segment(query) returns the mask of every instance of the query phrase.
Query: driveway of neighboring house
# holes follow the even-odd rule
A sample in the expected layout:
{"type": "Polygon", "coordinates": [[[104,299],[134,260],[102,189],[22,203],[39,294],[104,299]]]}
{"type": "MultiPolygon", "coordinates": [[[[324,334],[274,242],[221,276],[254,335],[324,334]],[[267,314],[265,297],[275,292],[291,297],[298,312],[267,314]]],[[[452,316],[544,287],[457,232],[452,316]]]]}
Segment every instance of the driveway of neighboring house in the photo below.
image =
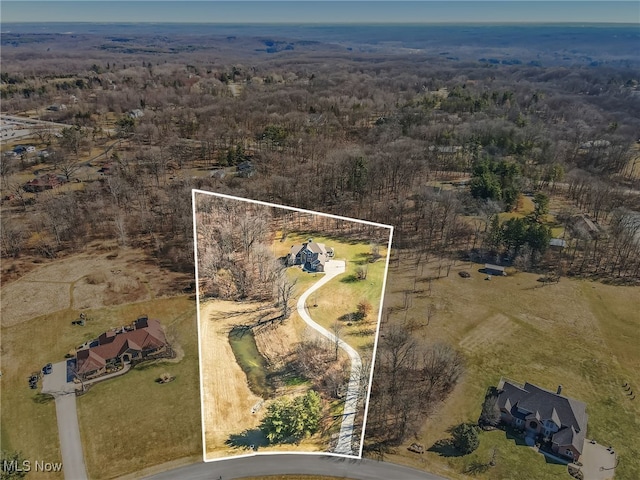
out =
{"type": "Polygon", "coordinates": [[[334,452],[347,455],[354,455],[352,448],[352,439],[354,428],[354,420],[357,412],[358,394],[360,387],[360,376],[362,365],[361,359],[357,351],[341,339],[337,339],[335,335],[312,320],[305,306],[307,300],[310,295],[335,277],[345,272],[346,266],[343,260],[330,260],[325,265],[325,275],[301,295],[297,304],[298,313],[305,322],[332,342],[338,341],[339,346],[349,355],[351,362],[351,368],[343,415],[338,442],[334,452]]]}
{"type": "Polygon", "coordinates": [[[582,454],[579,458],[583,465],[580,469],[584,476],[584,480],[605,480],[612,479],[614,476],[617,456],[614,451],[602,445],[585,440],[582,454]]]}
{"type": "Polygon", "coordinates": [[[67,360],[53,364],[52,374],[44,375],[42,392],[53,395],[55,399],[56,413],[64,475],[65,479],[80,480],[86,480],[87,477],[77,415],[75,391],[76,385],[72,382],[68,382],[67,369],[67,360]]]}

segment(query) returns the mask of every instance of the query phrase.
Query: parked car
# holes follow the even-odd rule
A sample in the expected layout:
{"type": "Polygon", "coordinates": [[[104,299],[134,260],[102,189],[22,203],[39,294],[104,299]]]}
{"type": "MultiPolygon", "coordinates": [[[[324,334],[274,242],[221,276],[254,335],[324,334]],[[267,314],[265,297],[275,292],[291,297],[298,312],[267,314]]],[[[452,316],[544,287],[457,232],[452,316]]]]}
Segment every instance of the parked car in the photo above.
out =
{"type": "Polygon", "coordinates": [[[45,365],[42,370],[42,373],[46,375],[50,374],[52,371],[52,365],[53,364],[49,363],[45,365]]]}

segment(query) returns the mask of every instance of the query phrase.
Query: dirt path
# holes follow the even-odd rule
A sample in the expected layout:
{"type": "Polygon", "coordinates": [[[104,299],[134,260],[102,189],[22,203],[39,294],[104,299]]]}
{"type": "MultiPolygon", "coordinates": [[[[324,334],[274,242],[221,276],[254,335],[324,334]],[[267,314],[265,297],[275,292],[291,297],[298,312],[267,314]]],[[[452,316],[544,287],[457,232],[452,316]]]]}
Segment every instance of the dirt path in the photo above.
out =
{"type": "Polygon", "coordinates": [[[332,260],[326,264],[325,275],[302,294],[297,303],[297,309],[301,318],[311,327],[327,338],[333,343],[337,341],[340,347],[349,355],[351,362],[351,368],[338,443],[333,452],[346,455],[353,455],[352,439],[354,430],[354,421],[357,413],[358,395],[360,388],[360,374],[362,366],[362,361],[356,350],[327,330],[312,320],[306,308],[306,301],[311,294],[340,274],[344,273],[346,268],[345,262],[340,260],[332,260]]]}

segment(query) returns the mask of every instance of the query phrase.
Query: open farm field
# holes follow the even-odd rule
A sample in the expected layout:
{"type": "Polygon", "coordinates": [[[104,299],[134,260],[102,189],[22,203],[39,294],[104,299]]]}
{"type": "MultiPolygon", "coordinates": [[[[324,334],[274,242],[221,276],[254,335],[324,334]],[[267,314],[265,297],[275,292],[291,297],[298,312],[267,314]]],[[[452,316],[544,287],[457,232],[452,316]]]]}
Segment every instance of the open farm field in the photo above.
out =
{"type": "MultiPolygon", "coordinates": [[[[563,279],[557,284],[542,286],[535,274],[519,273],[486,281],[479,264],[456,264],[449,275],[432,281],[430,295],[428,289],[413,291],[414,263],[407,257],[391,265],[387,301],[394,312],[390,317],[405,318],[407,325],[415,325],[414,334],[425,343],[442,341],[453,344],[465,354],[468,372],[436,415],[428,419],[418,436],[418,441],[429,448],[438,440],[448,438],[447,429],[461,422],[477,422],[486,389],[504,377],[523,383],[527,381],[551,390],[562,384],[564,395],[586,402],[589,415],[587,437],[601,444],[613,446],[620,458],[616,478],[636,478],[640,476],[640,444],[635,433],[640,426],[640,404],[630,399],[622,386],[628,381],[634,389],[640,388],[640,354],[636,346],[640,344],[640,288],[611,286],[588,281],[563,279]],[[427,327],[423,316],[429,304],[435,305],[436,312],[427,327]],[[409,289],[412,307],[403,312],[404,295],[409,289]],[[472,276],[464,279],[457,274],[463,269],[472,276]]],[[[480,448],[470,456],[447,456],[431,450],[420,456],[410,452],[402,445],[390,460],[419,466],[451,478],[463,478],[473,462],[487,462],[494,447],[499,451],[497,467],[476,474],[473,478],[528,478],[535,463],[536,479],[567,478],[566,467],[547,463],[543,456],[507,437],[503,431],[481,433],[480,448]]],[[[425,270],[424,276],[437,271],[437,261],[433,261],[425,270]]]]}
{"type": "Polygon", "coordinates": [[[167,273],[162,271],[159,265],[139,250],[122,248],[108,253],[100,252],[76,255],[39,266],[14,281],[2,285],[1,317],[3,326],[13,326],[36,317],[62,310],[69,310],[68,314],[75,315],[84,310],[148,300],[163,296],[175,294],[176,283],[184,288],[189,284],[185,275],[167,273]]]}

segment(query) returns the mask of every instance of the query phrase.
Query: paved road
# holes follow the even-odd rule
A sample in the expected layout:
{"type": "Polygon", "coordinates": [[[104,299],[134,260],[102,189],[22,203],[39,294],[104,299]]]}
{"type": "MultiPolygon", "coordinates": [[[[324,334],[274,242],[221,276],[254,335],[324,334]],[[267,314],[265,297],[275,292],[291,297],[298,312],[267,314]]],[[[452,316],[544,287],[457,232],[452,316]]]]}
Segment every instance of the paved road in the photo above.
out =
{"type": "Polygon", "coordinates": [[[87,476],[77,414],[75,390],[77,386],[72,382],[67,382],[67,362],[63,361],[53,365],[52,373],[43,377],[43,385],[42,392],[53,395],[55,399],[56,413],[64,476],[68,480],[86,480],[87,476]]]}
{"type": "Polygon", "coordinates": [[[42,125],[52,127],[61,128],[65,128],[70,126],[70,125],[62,123],[47,121],[25,117],[13,116],[1,114],[0,119],[10,122],[12,122],[24,125],[42,125]]]}
{"type": "Polygon", "coordinates": [[[271,455],[264,454],[257,456],[229,459],[211,462],[194,464],[147,477],[147,480],[216,480],[220,479],[229,480],[249,476],[294,474],[305,475],[325,475],[348,478],[355,480],[447,480],[442,477],[407,467],[390,463],[366,459],[355,459],[325,455],[279,454],[271,455]]]}
{"type": "MultiPolygon", "coordinates": [[[[351,368],[342,420],[338,442],[334,452],[346,455],[354,455],[352,446],[355,416],[357,411],[358,395],[360,388],[360,379],[362,364],[360,357],[356,350],[343,341],[339,339],[332,333],[312,320],[305,306],[307,298],[315,291],[337,276],[345,272],[345,262],[341,260],[329,260],[325,266],[325,273],[322,278],[302,294],[298,301],[297,306],[298,313],[305,322],[332,342],[338,341],[339,346],[348,354],[351,360],[351,368]]],[[[359,455],[359,446],[355,455],[359,455]]]]}

